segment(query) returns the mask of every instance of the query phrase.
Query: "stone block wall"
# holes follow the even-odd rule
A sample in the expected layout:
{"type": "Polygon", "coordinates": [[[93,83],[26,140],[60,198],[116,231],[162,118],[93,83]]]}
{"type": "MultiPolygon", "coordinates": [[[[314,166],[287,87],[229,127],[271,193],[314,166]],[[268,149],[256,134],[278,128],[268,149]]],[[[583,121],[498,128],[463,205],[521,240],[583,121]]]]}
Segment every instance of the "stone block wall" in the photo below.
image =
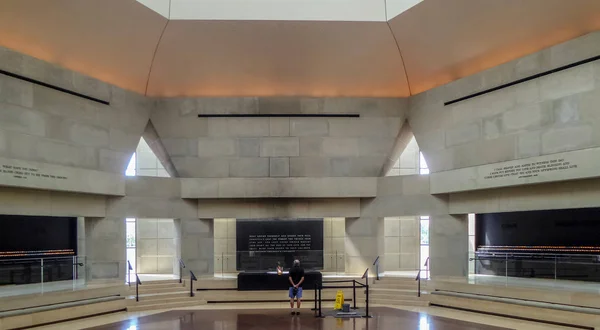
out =
{"type": "Polygon", "coordinates": [[[419,232],[420,224],[418,216],[405,216],[401,217],[388,217],[384,218],[384,226],[385,232],[384,236],[385,244],[385,271],[405,271],[418,270],[420,254],[420,239],[419,232]]]}
{"type": "Polygon", "coordinates": [[[213,219],[182,218],[178,220],[179,224],[177,226],[182,232],[178,234],[181,238],[181,258],[184,262],[186,266],[184,270],[184,276],[189,276],[189,270],[193,271],[196,276],[204,276],[208,275],[212,276],[214,273],[213,263],[214,253],[214,238],[213,219]]]}
{"type": "Polygon", "coordinates": [[[433,279],[443,277],[450,278],[454,277],[461,278],[468,276],[468,244],[469,240],[468,225],[468,217],[465,213],[464,215],[434,215],[430,216],[430,253],[429,251],[430,259],[430,272],[433,279]]]}
{"type": "Polygon", "coordinates": [[[214,270],[215,274],[226,273],[232,273],[236,272],[236,262],[237,258],[236,251],[236,218],[214,218],[214,270]]]}
{"type": "Polygon", "coordinates": [[[600,60],[555,73],[447,106],[442,103],[470,94],[591,57],[600,54],[600,32],[595,32],[539,52],[431,90],[410,98],[409,122],[431,170],[436,172],[549,154],[600,146],[600,60]]]}
{"type": "Polygon", "coordinates": [[[85,251],[87,255],[86,260],[86,274],[88,280],[117,281],[125,279],[127,266],[126,259],[126,231],[125,218],[115,217],[94,218],[90,217],[86,217],[84,222],[85,224],[85,251]]]}
{"type": "Polygon", "coordinates": [[[362,274],[368,267],[370,270],[370,274],[374,276],[375,272],[372,265],[378,256],[380,257],[380,272],[385,271],[384,238],[384,222],[383,218],[362,217],[358,218],[346,218],[345,225],[345,235],[346,273],[353,274],[362,274]]]}
{"type": "Polygon", "coordinates": [[[175,274],[178,268],[177,247],[177,240],[175,228],[175,224],[173,219],[158,219],[136,218],[136,236],[137,272],[143,274],[175,274]]]}
{"type": "Polygon", "coordinates": [[[324,261],[323,271],[327,272],[345,273],[346,260],[345,251],[346,248],[345,243],[345,223],[346,219],[342,217],[327,217],[323,219],[324,231],[323,230],[324,243],[323,245],[324,249],[323,253],[324,261]]]}
{"type": "Polygon", "coordinates": [[[0,47],[0,69],[110,102],[109,106],[0,74],[0,157],[34,161],[118,173],[123,173],[131,156],[148,121],[154,101],[136,93],[129,92],[94,79],[28,56],[0,47]]]}
{"type": "Polygon", "coordinates": [[[342,177],[379,176],[404,122],[407,105],[406,99],[391,98],[202,98],[164,99],[159,101],[151,119],[164,145],[181,177],[342,177]],[[307,114],[332,114],[347,113],[360,114],[361,118],[197,118],[198,114],[269,114],[274,113],[307,114]]]}

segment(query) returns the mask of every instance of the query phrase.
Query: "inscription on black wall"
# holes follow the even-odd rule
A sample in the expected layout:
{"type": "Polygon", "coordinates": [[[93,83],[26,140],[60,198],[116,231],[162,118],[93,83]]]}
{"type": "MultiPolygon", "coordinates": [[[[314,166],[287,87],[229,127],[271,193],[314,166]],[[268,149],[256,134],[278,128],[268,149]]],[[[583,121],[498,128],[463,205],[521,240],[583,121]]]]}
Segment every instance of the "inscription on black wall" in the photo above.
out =
{"type": "Polygon", "coordinates": [[[323,269],[323,219],[254,219],[250,220],[238,219],[236,223],[236,230],[237,270],[274,270],[279,263],[285,268],[290,268],[294,259],[300,259],[305,269],[323,269]]]}
{"type": "Polygon", "coordinates": [[[292,252],[304,250],[311,250],[312,238],[312,234],[276,234],[274,235],[249,235],[248,251],[273,252],[292,252]]]}

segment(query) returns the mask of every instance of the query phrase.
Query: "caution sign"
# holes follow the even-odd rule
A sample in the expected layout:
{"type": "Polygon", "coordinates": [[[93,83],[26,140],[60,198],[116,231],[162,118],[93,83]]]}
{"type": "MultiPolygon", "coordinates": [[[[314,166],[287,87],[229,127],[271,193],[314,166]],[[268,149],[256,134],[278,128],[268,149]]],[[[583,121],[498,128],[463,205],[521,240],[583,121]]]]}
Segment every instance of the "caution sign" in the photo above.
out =
{"type": "Polygon", "coordinates": [[[334,306],[334,310],[342,310],[342,306],[344,303],[344,295],[342,290],[338,290],[336,296],[335,304],[334,306]]]}

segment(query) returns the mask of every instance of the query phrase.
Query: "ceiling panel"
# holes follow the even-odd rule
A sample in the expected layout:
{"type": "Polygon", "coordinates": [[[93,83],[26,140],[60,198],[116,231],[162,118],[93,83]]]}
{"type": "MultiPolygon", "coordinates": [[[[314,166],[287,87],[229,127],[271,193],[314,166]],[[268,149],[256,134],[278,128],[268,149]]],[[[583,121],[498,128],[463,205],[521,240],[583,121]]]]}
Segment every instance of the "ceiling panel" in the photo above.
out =
{"type": "MultiPolygon", "coordinates": [[[[131,90],[155,96],[258,96],[281,95],[308,96],[409,96],[404,66],[407,71],[412,94],[461,78],[592,31],[600,30],[600,0],[424,0],[392,19],[389,23],[348,21],[202,20],[168,20],[136,0],[1,0],[0,5],[0,45],[65,67],[131,90]]],[[[418,0],[389,0],[388,7],[407,8],[418,0]]],[[[143,0],[152,7],[161,4],[161,0],[143,0]]]]}
{"type": "Polygon", "coordinates": [[[595,30],[600,29],[600,1],[596,0],[450,0],[426,0],[396,17],[389,22],[400,47],[407,70],[412,93],[415,94],[498,65],[595,30]]]}
{"type": "Polygon", "coordinates": [[[171,21],[164,34],[156,55],[148,87],[148,95],[159,96],[190,96],[195,95],[228,96],[303,95],[316,96],[405,96],[409,95],[402,63],[392,35],[385,22],[301,22],[279,21],[171,21]]]}
{"type": "Polygon", "coordinates": [[[80,72],[133,91],[144,92],[152,59],[160,34],[166,23],[167,19],[134,0],[3,0],[0,3],[0,45],[7,47],[43,60],[80,72]]]}

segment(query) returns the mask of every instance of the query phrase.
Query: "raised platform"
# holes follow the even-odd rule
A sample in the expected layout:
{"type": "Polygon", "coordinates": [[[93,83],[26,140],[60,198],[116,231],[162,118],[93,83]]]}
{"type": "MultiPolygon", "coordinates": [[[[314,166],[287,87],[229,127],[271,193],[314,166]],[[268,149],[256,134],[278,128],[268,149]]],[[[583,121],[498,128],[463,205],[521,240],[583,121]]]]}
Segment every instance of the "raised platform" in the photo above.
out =
{"type": "Polygon", "coordinates": [[[0,329],[26,328],[39,325],[119,311],[124,311],[126,307],[126,287],[122,284],[99,284],[90,286],[73,291],[46,292],[42,294],[32,294],[0,298],[0,329]]]}
{"type": "MultiPolygon", "coordinates": [[[[600,328],[600,302],[596,292],[584,292],[569,290],[565,288],[560,289],[511,286],[496,284],[471,284],[466,279],[442,280],[437,279],[426,283],[422,287],[429,292],[427,298],[433,306],[437,306],[522,319],[572,326],[582,327],[588,329],[600,328]]],[[[537,281],[539,285],[548,284],[546,280],[530,280],[527,284],[532,285],[531,281],[537,281]]],[[[554,285],[561,285],[558,280],[554,285]]]]}
{"type": "MultiPolygon", "coordinates": [[[[277,290],[288,290],[291,285],[290,285],[288,272],[284,272],[282,275],[278,275],[277,272],[240,272],[237,277],[237,289],[240,291],[254,291],[277,290]]],[[[311,289],[315,287],[316,283],[320,283],[322,281],[323,277],[321,273],[316,271],[305,271],[303,286],[304,289],[311,289]]]]}

